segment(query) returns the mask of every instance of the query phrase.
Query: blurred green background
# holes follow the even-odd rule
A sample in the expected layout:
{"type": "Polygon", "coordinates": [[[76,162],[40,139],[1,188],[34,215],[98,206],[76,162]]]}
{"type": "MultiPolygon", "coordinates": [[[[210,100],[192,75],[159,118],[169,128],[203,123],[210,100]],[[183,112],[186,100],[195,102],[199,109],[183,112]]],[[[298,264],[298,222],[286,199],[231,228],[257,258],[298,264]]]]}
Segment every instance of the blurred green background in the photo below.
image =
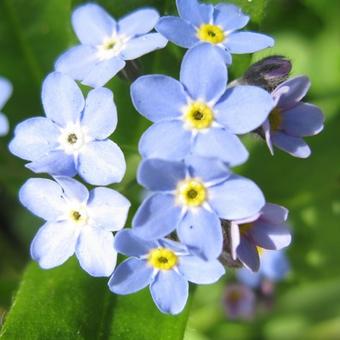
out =
{"type": "MultiPolygon", "coordinates": [[[[263,190],[268,201],[284,205],[290,209],[290,223],[294,231],[294,241],[288,252],[293,271],[286,281],[279,284],[273,310],[260,312],[252,322],[230,322],[223,311],[222,297],[227,281],[233,274],[231,269],[226,280],[212,286],[199,287],[195,293],[185,336],[185,340],[263,339],[340,339],[340,151],[340,0],[271,0],[268,4],[260,30],[276,38],[276,47],[254,55],[254,60],[273,54],[281,54],[291,58],[293,65],[293,75],[306,74],[312,79],[312,88],[306,100],[320,106],[326,115],[325,130],[318,136],[309,139],[313,152],[312,156],[306,160],[295,159],[279,151],[272,157],[261,140],[247,136],[246,141],[251,151],[250,161],[237,170],[256,181],[263,190]]],[[[10,79],[14,85],[14,95],[3,111],[8,115],[12,129],[20,120],[43,113],[40,102],[40,92],[41,82],[45,75],[52,70],[55,58],[64,50],[76,42],[70,26],[71,2],[62,0],[0,0],[0,74],[10,79]]],[[[29,243],[42,222],[20,207],[17,201],[17,190],[32,173],[23,168],[24,162],[13,157],[7,152],[7,144],[13,133],[0,140],[0,325],[9,308],[26,264],[29,260],[29,243]]],[[[132,199],[135,209],[140,199],[140,189],[134,179],[139,157],[135,149],[138,139],[148,123],[137,115],[130,102],[128,88],[130,83],[116,78],[109,85],[114,92],[119,112],[120,123],[112,138],[122,145],[127,157],[129,170],[123,183],[115,187],[132,199]]],[[[169,44],[167,48],[145,57],[140,61],[141,73],[164,73],[177,76],[182,55],[184,51],[169,44]]],[[[118,17],[139,6],[149,4],[157,7],[163,12],[174,13],[174,1],[119,0],[109,1],[99,1],[114,15],[118,17]]],[[[238,65],[245,65],[248,57],[236,58],[238,65]]],[[[232,74],[239,74],[242,67],[233,67],[232,74]]],[[[238,0],[237,3],[249,6],[249,0],[238,0]]],[[[82,1],[73,1],[73,6],[82,1]]]]}

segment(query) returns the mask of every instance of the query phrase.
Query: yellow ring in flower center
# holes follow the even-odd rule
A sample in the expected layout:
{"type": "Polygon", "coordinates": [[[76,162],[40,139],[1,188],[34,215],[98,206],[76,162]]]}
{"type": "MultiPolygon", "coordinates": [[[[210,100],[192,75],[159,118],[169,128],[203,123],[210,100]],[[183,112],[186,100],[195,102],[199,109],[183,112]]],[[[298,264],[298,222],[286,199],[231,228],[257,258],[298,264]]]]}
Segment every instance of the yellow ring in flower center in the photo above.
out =
{"type": "Polygon", "coordinates": [[[71,210],[69,214],[69,218],[70,218],[72,222],[78,225],[84,225],[87,221],[88,219],[87,214],[77,210],[71,210]]]}
{"type": "Polygon", "coordinates": [[[202,41],[208,42],[212,44],[218,44],[224,41],[225,39],[225,34],[223,30],[220,26],[209,24],[203,24],[198,28],[197,33],[197,37],[202,41]]]}
{"type": "Polygon", "coordinates": [[[202,102],[194,102],[190,104],[189,104],[186,109],[184,115],[184,119],[189,126],[194,129],[205,129],[210,127],[214,119],[214,114],[211,108],[206,104],[202,102]]]}
{"type": "Polygon", "coordinates": [[[177,198],[178,196],[180,202],[185,205],[187,206],[196,207],[202,205],[206,200],[207,196],[207,192],[205,187],[204,184],[199,181],[194,179],[190,179],[179,183],[177,190],[177,198]]]}
{"type": "Polygon", "coordinates": [[[242,236],[243,235],[247,234],[250,229],[252,228],[253,224],[251,223],[247,223],[239,225],[239,229],[242,236]]]}
{"type": "Polygon", "coordinates": [[[159,248],[157,249],[153,249],[149,252],[148,257],[148,263],[152,266],[157,269],[165,270],[169,270],[173,268],[177,263],[178,262],[178,258],[176,254],[171,250],[166,248],[159,248]]]}
{"type": "Polygon", "coordinates": [[[280,108],[277,107],[273,109],[269,115],[269,119],[270,125],[271,130],[275,131],[279,129],[281,125],[282,121],[282,117],[280,108]]]}

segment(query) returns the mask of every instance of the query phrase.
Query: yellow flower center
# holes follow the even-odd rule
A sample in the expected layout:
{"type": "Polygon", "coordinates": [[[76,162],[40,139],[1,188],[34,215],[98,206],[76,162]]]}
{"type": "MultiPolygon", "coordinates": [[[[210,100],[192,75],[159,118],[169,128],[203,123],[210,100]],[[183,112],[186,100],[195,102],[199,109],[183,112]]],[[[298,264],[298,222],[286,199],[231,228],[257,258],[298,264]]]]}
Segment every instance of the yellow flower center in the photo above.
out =
{"type": "Polygon", "coordinates": [[[269,116],[269,119],[271,130],[277,131],[280,127],[282,122],[282,118],[281,111],[278,107],[275,107],[271,112],[269,116]]]}
{"type": "Polygon", "coordinates": [[[244,235],[248,233],[248,232],[252,227],[253,226],[252,223],[247,223],[239,225],[239,227],[241,235],[244,235]]]}
{"type": "Polygon", "coordinates": [[[186,180],[180,183],[179,184],[177,190],[177,196],[180,202],[181,203],[187,206],[194,207],[196,207],[202,205],[206,200],[207,196],[207,192],[205,187],[204,184],[199,181],[194,179],[189,179],[191,180],[186,180]]]}
{"type": "Polygon", "coordinates": [[[67,140],[68,143],[73,145],[73,144],[77,143],[78,139],[77,135],[74,133],[72,133],[68,135],[67,140]]]}
{"type": "Polygon", "coordinates": [[[178,258],[175,253],[171,250],[166,248],[160,248],[156,249],[152,249],[149,253],[148,258],[148,263],[152,266],[157,269],[164,270],[169,270],[173,268],[177,263],[178,262],[178,258]]]}
{"type": "Polygon", "coordinates": [[[190,127],[194,129],[205,129],[210,127],[214,119],[214,114],[211,108],[206,104],[202,102],[194,102],[190,104],[189,104],[186,109],[184,115],[184,119],[185,121],[189,126],[190,127]]]}
{"type": "Polygon", "coordinates": [[[218,44],[224,41],[225,39],[225,34],[222,28],[219,26],[214,25],[210,24],[203,24],[198,28],[197,33],[197,37],[202,41],[208,42],[212,44],[218,44]]]}
{"type": "Polygon", "coordinates": [[[259,256],[263,255],[264,251],[265,250],[261,247],[257,246],[256,248],[259,255],[259,256]]]}
{"type": "Polygon", "coordinates": [[[71,210],[69,214],[69,218],[70,218],[72,222],[78,225],[83,225],[87,223],[88,218],[85,212],[82,212],[78,210],[71,210]]]}

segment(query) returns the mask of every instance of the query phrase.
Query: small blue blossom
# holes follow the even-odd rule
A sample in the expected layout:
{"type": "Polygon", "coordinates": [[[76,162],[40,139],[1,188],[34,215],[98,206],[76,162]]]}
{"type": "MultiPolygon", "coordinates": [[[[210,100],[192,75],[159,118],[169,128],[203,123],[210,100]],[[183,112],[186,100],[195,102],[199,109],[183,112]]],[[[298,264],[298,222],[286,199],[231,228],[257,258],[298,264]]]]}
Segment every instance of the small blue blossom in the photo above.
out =
{"type": "Polygon", "coordinates": [[[19,193],[20,202],[34,214],[47,222],[40,228],[31,245],[31,256],[42,268],[47,269],[53,268],[62,264],[75,253],[82,268],[93,276],[109,276],[115,268],[117,254],[114,248],[114,237],[112,232],[122,229],[125,223],[130,205],[129,201],[116,191],[107,188],[99,187],[89,192],[84,185],[69,177],[55,177],[56,182],[51,180],[38,178],[30,179],[24,184],[19,193]]]}
{"type": "Polygon", "coordinates": [[[242,13],[241,9],[234,5],[230,4],[219,4],[215,6],[208,4],[202,4],[196,0],[177,0],[177,7],[180,17],[168,16],[162,17],[156,27],[156,30],[162,34],[170,41],[184,48],[191,48],[196,45],[202,43],[207,43],[219,49],[227,64],[231,64],[232,60],[231,54],[237,54],[252,53],[270,47],[274,46],[274,40],[270,37],[263,34],[245,31],[241,32],[239,30],[246,26],[250,18],[242,13]]]}
{"type": "Polygon", "coordinates": [[[49,75],[44,81],[42,93],[42,100],[45,112],[47,117],[36,117],[28,119],[18,125],[15,130],[15,136],[9,146],[11,152],[21,158],[30,161],[26,166],[36,173],[48,173],[52,175],[74,176],[78,173],[86,182],[95,185],[106,185],[121,181],[125,173],[126,166],[124,156],[120,148],[108,138],[115,130],[117,123],[117,115],[112,92],[105,88],[98,88],[90,91],[85,101],[81,91],[76,82],[69,77],[60,73],[56,72],[49,75]]]}
{"type": "Polygon", "coordinates": [[[273,98],[275,99],[276,105],[263,125],[263,132],[268,146],[272,154],[274,154],[273,145],[290,154],[296,157],[303,158],[310,157],[311,151],[308,145],[303,139],[303,137],[316,135],[323,130],[324,117],[321,111],[317,106],[307,103],[301,102],[307,93],[311,85],[309,79],[304,76],[299,76],[287,80],[277,87],[272,93],[273,98]]]}
{"type": "MultiPolygon", "coordinates": [[[[0,77],[0,110],[2,110],[12,93],[12,86],[10,82],[6,79],[2,77],[0,77]]],[[[7,134],[9,130],[9,124],[7,118],[4,114],[0,112],[0,136],[3,136],[7,134]]]]}
{"type": "Polygon", "coordinates": [[[228,77],[227,70],[220,54],[206,44],[201,44],[187,52],[182,63],[180,77],[180,82],[167,76],[161,75],[152,75],[140,77],[132,84],[131,91],[132,100],[137,111],[154,123],[143,135],[139,145],[140,152],[144,158],[159,158],[173,160],[181,160],[191,153],[205,157],[216,157],[231,165],[237,165],[242,163],[248,158],[248,153],[236,134],[245,134],[261,126],[274,106],[274,102],[269,93],[259,87],[251,86],[238,86],[226,89],[228,77]]]}
{"type": "Polygon", "coordinates": [[[286,277],[290,270],[289,262],[283,250],[277,251],[263,250],[261,257],[261,263],[258,272],[253,272],[246,268],[239,269],[236,273],[238,280],[248,286],[254,288],[258,288],[261,284],[264,279],[273,282],[277,282],[282,280],[286,277]]]}
{"type": "Polygon", "coordinates": [[[139,183],[154,193],[141,204],[133,220],[134,231],[136,235],[147,240],[157,239],[166,236],[176,229],[180,241],[187,245],[190,250],[207,259],[217,258],[222,253],[223,238],[220,219],[236,220],[252,216],[264,206],[265,202],[262,192],[253,182],[240,176],[231,174],[223,163],[216,159],[211,159],[196,157],[190,157],[184,162],[178,162],[155,159],[149,159],[142,162],[138,172],[137,178],[139,183]]]}
{"type": "Polygon", "coordinates": [[[67,74],[86,85],[93,87],[103,86],[121,70],[124,68],[127,60],[132,60],[155,50],[165,47],[167,41],[160,33],[149,33],[154,27],[159,19],[159,15],[156,10],[147,8],[138,10],[126,16],[117,22],[101,7],[95,4],[87,4],[77,8],[73,13],[72,18],[72,22],[74,30],[81,44],[72,48],[61,56],[57,61],[55,66],[56,70],[67,74]]]}
{"type": "Polygon", "coordinates": [[[234,260],[239,259],[245,266],[253,271],[258,271],[260,266],[260,255],[263,249],[275,250],[279,250],[289,245],[291,241],[291,233],[289,228],[285,223],[288,216],[288,210],[281,206],[269,203],[267,203],[260,212],[251,217],[249,217],[242,219],[232,219],[230,229],[231,256],[234,260]]]}
{"type": "Polygon", "coordinates": [[[211,284],[217,281],[225,273],[225,269],[218,260],[205,261],[191,253],[184,245],[167,239],[163,239],[148,241],[143,240],[135,236],[132,230],[122,230],[116,236],[115,243],[115,247],[118,252],[130,257],[118,266],[114,272],[108,283],[110,290],[114,293],[124,295],[136,292],[150,285],[151,295],[156,305],[162,313],[177,314],[181,312],[185,306],[188,296],[188,281],[197,284],[211,284]]]}

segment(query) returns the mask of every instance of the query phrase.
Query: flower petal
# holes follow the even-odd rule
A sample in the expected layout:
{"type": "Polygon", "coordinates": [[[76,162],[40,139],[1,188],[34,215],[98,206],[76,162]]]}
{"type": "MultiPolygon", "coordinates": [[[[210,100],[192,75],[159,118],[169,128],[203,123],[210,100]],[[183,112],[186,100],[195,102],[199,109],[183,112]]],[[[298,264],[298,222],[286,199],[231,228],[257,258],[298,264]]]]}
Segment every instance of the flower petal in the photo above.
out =
{"type": "MultiPolygon", "coordinates": [[[[254,288],[256,288],[260,286],[262,277],[260,272],[254,272],[250,270],[247,268],[241,268],[236,271],[236,275],[238,280],[243,283],[249,287],[254,288]]],[[[262,259],[261,257],[261,269],[262,267],[262,259]]]]}
{"type": "Polygon", "coordinates": [[[173,195],[167,194],[154,194],[144,201],[137,211],[132,222],[134,233],[137,236],[147,240],[153,240],[161,238],[168,235],[177,227],[181,217],[181,208],[175,205],[175,199],[173,195]]]}
{"type": "Polygon", "coordinates": [[[26,207],[30,211],[34,214],[43,219],[49,221],[55,221],[59,219],[63,214],[66,209],[66,205],[65,201],[63,197],[63,192],[61,186],[55,182],[51,180],[38,178],[32,178],[24,183],[19,192],[19,199],[22,205],[26,207]]]}
{"type": "Polygon", "coordinates": [[[243,134],[254,130],[260,126],[267,118],[274,106],[274,101],[268,92],[256,86],[237,86],[229,89],[216,105],[215,108],[216,120],[234,134],[243,134]]]}
{"type": "Polygon", "coordinates": [[[73,12],[72,19],[72,24],[75,32],[79,39],[83,44],[90,45],[98,45],[102,43],[104,39],[111,36],[116,30],[116,22],[103,8],[98,5],[90,3],[79,7],[73,12]]]}
{"type": "Polygon", "coordinates": [[[95,141],[88,144],[82,148],[79,157],[79,166],[78,171],[80,176],[88,183],[94,185],[107,185],[120,182],[125,174],[126,166],[124,155],[120,148],[112,140],[105,140],[103,141],[95,141]]]}
{"type": "Polygon", "coordinates": [[[9,123],[7,117],[2,113],[0,113],[0,136],[4,136],[8,133],[9,129],[9,123]]]}
{"type": "Polygon", "coordinates": [[[104,139],[108,137],[113,133],[116,128],[117,122],[117,112],[115,104],[113,99],[113,95],[111,90],[104,88],[98,88],[89,92],[87,98],[84,112],[81,123],[82,126],[86,127],[88,133],[92,138],[97,139],[104,139]]]}
{"type": "Polygon", "coordinates": [[[215,213],[210,212],[203,208],[198,208],[194,210],[189,210],[177,228],[177,233],[180,240],[189,248],[191,252],[208,260],[217,258],[222,253],[223,238],[220,220],[215,213]]]}
{"type": "Polygon", "coordinates": [[[225,274],[225,270],[222,264],[218,260],[206,261],[198,257],[194,256],[181,256],[179,260],[178,268],[181,274],[189,281],[198,284],[211,284],[216,282],[225,274]]]}
{"type": "Polygon", "coordinates": [[[68,76],[58,72],[53,72],[47,76],[43,83],[42,94],[42,102],[47,117],[61,126],[64,127],[69,123],[74,123],[78,121],[85,104],[84,98],[80,89],[74,80],[68,76]]]}
{"type": "Polygon", "coordinates": [[[52,150],[58,147],[58,139],[60,135],[60,131],[54,123],[48,119],[43,117],[33,117],[19,123],[15,129],[13,140],[9,143],[9,150],[15,155],[26,160],[39,160],[52,150]]]}
{"type": "Polygon", "coordinates": [[[117,254],[114,248],[114,238],[111,232],[96,228],[86,227],[81,230],[78,242],[76,246],[76,255],[82,268],[92,276],[97,277],[106,277],[111,275],[116,265],[117,258],[117,254]]]}
{"type": "Polygon", "coordinates": [[[261,212],[261,220],[264,221],[275,224],[279,224],[282,223],[287,220],[289,211],[285,207],[270,203],[266,203],[261,212]]]}
{"type": "Polygon", "coordinates": [[[184,129],[183,122],[179,120],[166,120],[154,124],[145,131],[140,140],[139,145],[139,150],[143,158],[156,158],[172,160],[181,160],[189,154],[191,149],[191,141],[192,133],[188,130],[184,129]]]}
{"type": "Polygon", "coordinates": [[[223,27],[224,31],[228,31],[229,32],[237,30],[242,28],[248,24],[249,20],[249,16],[245,15],[240,8],[232,4],[219,4],[215,6],[214,20],[214,24],[223,27]]]}
{"type": "Polygon", "coordinates": [[[0,77],[0,110],[3,108],[12,94],[13,90],[12,84],[6,79],[2,77],[0,77]]]}
{"type": "Polygon", "coordinates": [[[125,60],[131,60],[136,59],[142,56],[158,49],[164,48],[168,41],[161,34],[157,33],[148,33],[150,34],[143,35],[132,39],[128,41],[124,49],[121,53],[121,57],[125,60]]]}
{"type": "Polygon", "coordinates": [[[98,188],[94,188],[90,193],[90,197],[88,203],[87,210],[90,218],[94,223],[95,227],[111,231],[115,231],[119,230],[123,228],[125,224],[130,206],[130,202],[122,195],[116,191],[108,188],[100,187],[98,188]]]}
{"type": "Polygon", "coordinates": [[[48,269],[56,267],[62,264],[74,254],[75,248],[79,233],[77,229],[73,228],[68,222],[64,221],[63,222],[47,223],[42,227],[41,227],[31,243],[31,255],[32,259],[38,262],[41,268],[48,269]]]}
{"type": "Polygon", "coordinates": [[[181,275],[172,270],[166,271],[160,271],[150,286],[151,295],[155,303],[161,312],[174,315],[179,314],[184,308],[188,298],[188,292],[189,288],[188,281],[184,279],[181,275]]]}
{"type": "Polygon", "coordinates": [[[161,17],[155,29],[167,39],[177,45],[184,48],[190,48],[195,45],[199,41],[196,35],[196,31],[193,25],[186,21],[178,17],[170,16],[161,17]]]}
{"type": "Polygon", "coordinates": [[[261,258],[261,271],[265,277],[275,282],[276,281],[281,280],[289,273],[290,267],[288,260],[283,251],[267,251],[261,258]]]}
{"type": "Polygon", "coordinates": [[[176,3],[179,14],[182,19],[193,24],[198,27],[202,24],[211,22],[214,9],[212,5],[201,4],[196,0],[177,0],[176,3]]]}
{"type": "Polygon", "coordinates": [[[216,212],[220,218],[231,220],[240,219],[254,215],[259,212],[266,202],[261,191],[255,183],[250,180],[237,175],[232,175],[223,183],[209,188],[209,199],[211,206],[216,212]]]}
{"type": "Polygon", "coordinates": [[[192,150],[194,154],[204,157],[215,157],[225,162],[230,166],[234,166],[242,164],[248,159],[248,152],[244,146],[241,142],[238,137],[224,129],[220,128],[210,128],[207,132],[198,134],[196,140],[193,146],[192,150]]]}
{"type": "Polygon", "coordinates": [[[264,49],[269,47],[273,47],[275,43],[274,39],[266,35],[258,33],[252,32],[247,32],[241,31],[243,32],[235,32],[230,34],[226,39],[224,45],[229,49],[231,53],[236,54],[253,53],[264,49]]]}
{"type": "Polygon", "coordinates": [[[63,176],[56,176],[54,178],[61,187],[62,187],[63,191],[63,196],[69,200],[70,202],[74,201],[82,203],[87,203],[89,197],[89,193],[85,185],[72,178],[63,176]]]}
{"type": "Polygon", "coordinates": [[[233,261],[237,259],[237,247],[239,246],[241,237],[239,225],[236,223],[233,222],[233,220],[230,224],[230,232],[229,236],[230,240],[230,248],[233,261]]]}
{"type": "Polygon", "coordinates": [[[181,66],[180,79],[183,84],[191,95],[192,99],[206,102],[211,102],[215,103],[222,95],[225,92],[228,79],[227,69],[219,51],[218,52],[218,47],[215,47],[210,44],[198,44],[198,45],[189,50],[185,55],[181,66]]]}
{"type": "Polygon", "coordinates": [[[187,103],[187,95],[181,83],[171,77],[160,75],[150,75],[148,76],[143,76],[137,79],[131,86],[131,95],[134,106],[138,112],[151,121],[156,122],[164,119],[168,119],[181,116],[182,112],[181,110],[187,103]]]}
{"type": "Polygon", "coordinates": [[[113,274],[108,283],[109,288],[112,292],[116,294],[125,295],[133,293],[138,291],[144,288],[149,285],[152,279],[153,268],[147,265],[146,261],[144,261],[134,258],[129,258],[120,264],[116,269],[113,274]]]}
{"type": "Polygon", "coordinates": [[[237,255],[240,261],[248,268],[255,272],[259,270],[260,264],[260,260],[256,246],[252,243],[245,237],[241,237],[240,243],[237,249],[237,255]]]}

